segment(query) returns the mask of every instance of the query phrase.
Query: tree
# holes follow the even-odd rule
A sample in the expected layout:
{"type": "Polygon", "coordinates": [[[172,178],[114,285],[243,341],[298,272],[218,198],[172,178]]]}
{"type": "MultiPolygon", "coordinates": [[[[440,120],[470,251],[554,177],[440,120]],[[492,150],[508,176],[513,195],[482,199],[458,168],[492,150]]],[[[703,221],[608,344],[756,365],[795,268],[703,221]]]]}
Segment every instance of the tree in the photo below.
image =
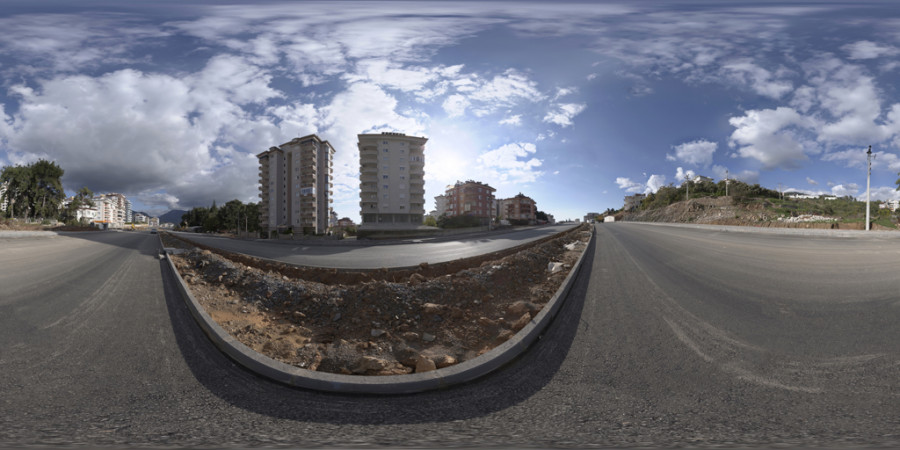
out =
{"type": "Polygon", "coordinates": [[[61,217],[62,221],[68,224],[75,222],[77,219],[77,212],[84,207],[94,207],[93,196],[93,192],[85,186],[77,191],[72,200],[62,212],[61,217]]]}
{"type": "Polygon", "coordinates": [[[0,173],[0,183],[6,183],[7,189],[2,200],[8,201],[9,205],[7,213],[9,217],[40,218],[56,218],[59,214],[59,205],[66,196],[60,180],[65,171],[54,162],[42,159],[27,166],[6,166],[0,173]]]}
{"type": "Polygon", "coordinates": [[[424,219],[424,220],[423,224],[427,226],[437,227],[437,221],[434,217],[430,215],[426,215],[424,219]]]}
{"type": "Polygon", "coordinates": [[[547,222],[549,221],[548,217],[546,213],[542,211],[536,211],[535,216],[536,220],[539,221],[547,222]]]}

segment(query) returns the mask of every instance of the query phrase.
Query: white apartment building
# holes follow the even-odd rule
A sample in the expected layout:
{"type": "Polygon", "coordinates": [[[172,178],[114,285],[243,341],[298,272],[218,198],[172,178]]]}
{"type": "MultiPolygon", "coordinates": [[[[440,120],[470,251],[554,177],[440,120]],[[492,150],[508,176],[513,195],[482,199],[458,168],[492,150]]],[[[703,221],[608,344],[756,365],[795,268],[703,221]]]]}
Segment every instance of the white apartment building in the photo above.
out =
{"type": "Polygon", "coordinates": [[[292,227],[295,233],[323,233],[327,230],[331,216],[333,160],[335,150],[328,141],[324,141],[315,135],[308,135],[288,142],[257,155],[260,165],[260,222],[262,229],[270,231],[292,227]]]}
{"type": "Polygon", "coordinates": [[[436,218],[446,214],[448,210],[449,206],[449,198],[446,194],[442,194],[435,197],[435,216],[436,218]]]}
{"type": "Polygon", "coordinates": [[[7,209],[9,201],[4,197],[8,186],[8,182],[3,182],[5,183],[0,183],[0,212],[5,212],[7,209]]]}
{"type": "Polygon", "coordinates": [[[361,180],[360,187],[361,227],[380,225],[391,225],[401,227],[416,227],[422,224],[425,212],[424,203],[424,148],[427,138],[423,137],[407,136],[401,133],[385,132],[379,134],[358,134],[358,146],[360,153],[360,166],[361,180]]]}

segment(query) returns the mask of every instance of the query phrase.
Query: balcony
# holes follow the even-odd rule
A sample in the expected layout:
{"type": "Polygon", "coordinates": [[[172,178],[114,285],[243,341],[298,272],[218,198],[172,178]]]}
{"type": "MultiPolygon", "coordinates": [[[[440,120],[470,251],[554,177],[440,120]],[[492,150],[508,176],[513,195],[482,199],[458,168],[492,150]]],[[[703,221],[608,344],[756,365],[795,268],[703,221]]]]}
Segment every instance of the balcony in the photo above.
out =
{"type": "Polygon", "coordinates": [[[377,174],[362,174],[360,177],[360,181],[363,183],[376,183],[376,185],[378,181],[378,177],[377,174]]]}

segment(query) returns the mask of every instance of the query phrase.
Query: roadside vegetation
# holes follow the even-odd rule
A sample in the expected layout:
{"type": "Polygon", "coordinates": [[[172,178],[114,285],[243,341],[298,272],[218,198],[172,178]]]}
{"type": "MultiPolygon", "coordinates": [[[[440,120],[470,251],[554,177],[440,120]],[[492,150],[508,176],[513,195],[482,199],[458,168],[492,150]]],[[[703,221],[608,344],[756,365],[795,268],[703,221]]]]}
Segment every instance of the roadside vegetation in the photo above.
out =
{"type": "Polygon", "coordinates": [[[217,232],[226,231],[233,232],[244,231],[255,232],[260,230],[258,203],[244,203],[237,199],[225,203],[222,207],[217,207],[215,200],[210,207],[194,207],[182,216],[182,221],[179,225],[183,228],[197,227],[206,232],[217,232]]]}
{"type": "MultiPolygon", "coordinates": [[[[784,193],[763,187],[758,184],[752,185],[731,179],[728,186],[728,196],[737,211],[732,218],[737,220],[755,218],[753,221],[773,222],[778,221],[800,221],[808,223],[821,222],[844,224],[864,224],[866,215],[866,203],[849,196],[841,197],[821,196],[817,198],[790,198],[791,192],[784,193]]],[[[662,187],[655,193],[647,195],[634,213],[650,212],[688,201],[725,197],[725,181],[715,182],[710,181],[688,182],[678,186],[670,185],[662,187]]],[[[875,201],[871,205],[870,213],[872,224],[893,229],[897,228],[898,216],[889,209],[880,209],[879,202],[875,201]]],[[[619,216],[630,213],[610,208],[596,220],[601,221],[608,215],[619,216]]],[[[693,222],[692,215],[681,220],[693,222]]],[[[704,207],[696,206],[698,211],[704,207]]]]}

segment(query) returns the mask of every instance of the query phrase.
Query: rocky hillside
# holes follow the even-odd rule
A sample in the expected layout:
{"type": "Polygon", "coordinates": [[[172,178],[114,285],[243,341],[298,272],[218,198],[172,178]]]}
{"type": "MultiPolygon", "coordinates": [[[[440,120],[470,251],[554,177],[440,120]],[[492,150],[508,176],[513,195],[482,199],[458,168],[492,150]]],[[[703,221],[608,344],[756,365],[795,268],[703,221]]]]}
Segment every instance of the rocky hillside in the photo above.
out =
{"type": "MultiPolygon", "coordinates": [[[[665,207],[617,214],[616,221],[633,221],[755,226],[770,227],[811,228],[840,229],[865,229],[864,220],[855,220],[849,221],[845,218],[833,215],[811,214],[800,214],[793,212],[784,204],[779,205],[774,201],[759,199],[746,200],[737,202],[734,197],[702,197],[674,203],[665,207]]],[[[885,227],[875,225],[876,229],[885,227]]]]}

